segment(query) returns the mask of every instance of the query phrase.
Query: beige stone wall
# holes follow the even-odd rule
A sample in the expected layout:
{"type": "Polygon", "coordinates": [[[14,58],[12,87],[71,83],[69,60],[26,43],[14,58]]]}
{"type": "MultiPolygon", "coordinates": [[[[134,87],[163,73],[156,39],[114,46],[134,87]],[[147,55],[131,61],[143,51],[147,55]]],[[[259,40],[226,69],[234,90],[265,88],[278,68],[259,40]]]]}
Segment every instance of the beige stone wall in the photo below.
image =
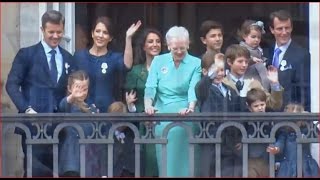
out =
{"type": "MultiPolygon", "coordinates": [[[[20,47],[20,36],[19,38],[20,26],[19,20],[20,14],[20,3],[1,3],[1,89],[2,87],[1,93],[2,113],[12,113],[17,112],[15,107],[9,98],[6,92],[4,87],[7,77],[9,71],[14,57],[20,47]]],[[[2,147],[2,171],[1,175],[7,177],[21,177],[23,174],[23,154],[21,146],[21,137],[13,133],[14,129],[10,126],[3,124],[3,129],[1,130],[3,142],[1,145],[2,147]]]]}
{"type": "Polygon", "coordinates": [[[20,27],[19,19],[20,15],[20,7],[19,3],[1,3],[1,76],[2,90],[1,90],[3,109],[2,113],[16,112],[16,109],[9,98],[4,88],[8,73],[11,68],[11,65],[15,55],[20,47],[20,35],[19,31],[20,27]]]}

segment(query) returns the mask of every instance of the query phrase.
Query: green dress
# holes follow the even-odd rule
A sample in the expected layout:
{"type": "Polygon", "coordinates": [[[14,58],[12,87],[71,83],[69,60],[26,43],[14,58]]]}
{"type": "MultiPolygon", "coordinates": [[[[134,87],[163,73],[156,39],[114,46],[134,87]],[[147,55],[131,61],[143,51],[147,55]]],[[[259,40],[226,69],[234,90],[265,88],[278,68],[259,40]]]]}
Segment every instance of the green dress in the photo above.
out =
{"type": "MultiPolygon", "coordinates": [[[[126,91],[135,90],[136,92],[137,101],[135,103],[136,109],[138,113],[144,112],[144,94],[146,79],[147,81],[148,71],[143,63],[138,65],[133,66],[131,71],[127,73],[125,87],[126,91]]],[[[156,156],[155,145],[153,144],[144,144],[146,145],[142,145],[142,152],[141,156],[142,158],[142,167],[144,171],[141,172],[142,176],[151,177],[158,177],[158,170],[156,156]]],[[[140,134],[143,136],[146,132],[146,130],[143,124],[140,124],[140,134]]]]}
{"type": "MultiPolygon", "coordinates": [[[[151,98],[155,103],[154,107],[159,111],[156,113],[177,113],[184,108],[188,108],[189,103],[196,101],[195,88],[196,83],[201,79],[201,60],[198,58],[187,54],[181,62],[178,68],[175,67],[171,53],[167,53],[159,56],[156,56],[152,62],[148,78],[147,79],[145,91],[145,98],[151,98]]],[[[168,134],[167,155],[167,177],[189,177],[189,150],[188,133],[181,127],[177,126],[170,129],[168,134]]],[[[162,122],[156,126],[155,131],[157,137],[161,137],[164,129],[171,121],[166,122],[162,122]]],[[[156,146],[156,151],[158,163],[158,167],[161,167],[162,157],[161,158],[162,145],[158,144],[156,146]]],[[[191,122],[187,123],[193,128],[191,129],[196,130],[196,126],[191,122]]],[[[195,157],[199,153],[195,147],[195,157]]],[[[161,168],[158,169],[161,176],[161,168]]],[[[196,160],[195,162],[195,168],[197,169],[196,160]]],[[[194,174],[197,175],[197,170],[194,174]]]]}

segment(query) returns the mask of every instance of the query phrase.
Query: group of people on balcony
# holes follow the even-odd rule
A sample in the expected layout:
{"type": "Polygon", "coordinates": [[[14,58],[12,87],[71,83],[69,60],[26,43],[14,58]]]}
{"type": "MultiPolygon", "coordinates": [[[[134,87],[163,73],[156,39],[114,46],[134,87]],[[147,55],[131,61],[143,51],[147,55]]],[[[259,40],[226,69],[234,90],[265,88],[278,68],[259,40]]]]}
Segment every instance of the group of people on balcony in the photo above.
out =
{"type": "MultiPolygon", "coordinates": [[[[207,51],[199,57],[189,54],[188,51],[190,42],[188,29],[181,26],[173,26],[167,32],[165,37],[168,53],[162,53],[164,44],[161,33],[152,27],[144,29],[136,43],[131,42],[141,25],[141,20],[134,23],[127,29],[124,53],[112,51],[108,46],[115,36],[114,26],[109,18],[104,16],[96,18],[91,30],[92,47],[76,51],[73,56],[59,45],[63,36],[65,20],[60,12],[51,9],[42,16],[42,26],[43,40],[35,45],[20,49],[13,62],[6,84],[6,90],[20,113],[50,113],[55,112],[80,113],[144,112],[149,115],[157,113],[177,113],[183,116],[195,112],[259,112],[278,111],[303,112],[305,105],[309,105],[310,71],[310,53],[291,40],[291,33],[293,29],[292,19],[289,13],[283,10],[276,11],[270,14],[270,24],[269,28],[276,40],[269,52],[263,52],[260,43],[262,35],[265,31],[263,21],[246,20],[239,30],[239,37],[243,40],[238,44],[231,44],[223,54],[221,50],[223,42],[223,28],[220,23],[210,20],[204,21],[200,28],[200,38],[207,51]],[[124,75],[125,100],[119,101],[114,90],[118,82],[117,75],[124,75]]],[[[268,166],[267,151],[274,154],[282,154],[279,176],[296,176],[296,152],[287,150],[296,147],[295,134],[291,129],[285,128],[278,134],[276,145],[271,147],[266,144],[249,144],[248,177],[257,177],[268,176],[268,166]]],[[[167,176],[181,177],[189,175],[188,135],[182,127],[177,126],[170,129],[167,138],[167,176]]],[[[80,150],[77,130],[66,126],[61,133],[59,148],[59,176],[80,176],[80,150]]],[[[237,128],[229,127],[222,133],[221,176],[242,176],[241,135],[237,128]]],[[[134,154],[133,133],[129,128],[121,127],[116,130],[115,137],[120,140],[114,144],[114,176],[134,176],[134,154]]],[[[107,175],[107,145],[86,144],[86,177],[99,177],[107,175]]],[[[145,144],[143,148],[142,162],[143,176],[161,176],[162,150],[160,144],[145,144]]],[[[52,176],[52,145],[33,145],[33,176],[52,176]]],[[[201,162],[195,161],[196,176],[215,176],[214,144],[207,144],[195,149],[195,154],[199,155],[201,162]]],[[[317,176],[319,167],[310,154],[310,149],[304,152],[304,176],[317,176]]],[[[155,125],[155,137],[162,137],[164,128],[171,122],[167,120],[155,125]]],[[[90,123],[79,123],[87,136],[93,133],[90,123]]],[[[25,135],[17,128],[16,132],[23,136],[23,149],[26,153],[25,135]]],[[[136,125],[143,135],[145,131],[146,124],[136,125]]],[[[199,129],[194,123],[188,122],[195,134],[199,129]]],[[[33,135],[37,133],[31,124],[27,124],[33,135]]],[[[208,130],[214,135],[219,124],[208,130]]],[[[250,126],[246,124],[247,131],[250,132],[250,126]]],[[[300,123],[302,128],[305,123],[300,123]]],[[[105,128],[104,133],[109,131],[105,128]]],[[[111,127],[111,123],[106,127],[111,127]]]]}

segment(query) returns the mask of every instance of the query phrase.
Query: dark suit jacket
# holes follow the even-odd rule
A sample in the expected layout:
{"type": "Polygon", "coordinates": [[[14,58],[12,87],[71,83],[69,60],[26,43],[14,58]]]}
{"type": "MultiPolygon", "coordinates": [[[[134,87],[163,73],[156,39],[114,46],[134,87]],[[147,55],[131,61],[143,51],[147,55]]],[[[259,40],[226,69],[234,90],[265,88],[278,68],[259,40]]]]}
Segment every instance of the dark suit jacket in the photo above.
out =
{"type": "MultiPolygon", "coordinates": [[[[280,65],[278,70],[279,72],[279,83],[283,86],[284,90],[283,99],[283,106],[290,102],[296,102],[304,104],[306,110],[310,111],[310,53],[306,50],[293,41],[292,41],[288,48],[283,57],[283,60],[286,60],[287,64],[284,68],[286,69],[281,72],[280,65]]],[[[265,53],[268,57],[268,61],[267,65],[271,65],[273,57],[274,51],[274,46],[269,49],[267,53],[265,53]]]]}
{"type": "Polygon", "coordinates": [[[40,42],[35,45],[25,48],[21,48],[15,57],[13,62],[12,67],[9,73],[6,85],[6,89],[8,94],[20,113],[24,113],[26,109],[30,106],[36,111],[40,113],[49,113],[57,111],[58,104],[61,100],[66,94],[67,86],[67,77],[71,72],[73,68],[72,59],[72,55],[61,47],[59,47],[61,53],[63,58],[63,69],[62,74],[56,86],[52,80],[51,81],[49,68],[46,56],[42,45],[40,42]],[[70,66],[67,71],[66,66],[67,62],[70,66]]]}

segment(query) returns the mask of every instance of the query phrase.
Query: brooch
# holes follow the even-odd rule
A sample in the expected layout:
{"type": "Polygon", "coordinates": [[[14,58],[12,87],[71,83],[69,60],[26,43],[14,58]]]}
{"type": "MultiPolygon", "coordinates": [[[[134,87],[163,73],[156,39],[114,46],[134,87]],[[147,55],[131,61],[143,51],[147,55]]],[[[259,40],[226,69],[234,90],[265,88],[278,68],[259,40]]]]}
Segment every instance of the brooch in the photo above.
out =
{"type": "Polygon", "coordinates": [[[105,62],[101,64],[102,72],[104,75],[106,72],[108,71],[106,71],[108,67],[107,62],[106,64],[105,62]]]}
{"type": "Polygon", "coordinates": [[[166,67],[162,67],[161,70],[162,73],[165,74],[168,72],[168,68],[166,67]]]}
{"type": "Polygon", "coordinates": [[[70,66],[66,61],[65,66],[66,71],[65,69],[66,73],[67,74],[68,74],[68,70],[70,66]]]}

